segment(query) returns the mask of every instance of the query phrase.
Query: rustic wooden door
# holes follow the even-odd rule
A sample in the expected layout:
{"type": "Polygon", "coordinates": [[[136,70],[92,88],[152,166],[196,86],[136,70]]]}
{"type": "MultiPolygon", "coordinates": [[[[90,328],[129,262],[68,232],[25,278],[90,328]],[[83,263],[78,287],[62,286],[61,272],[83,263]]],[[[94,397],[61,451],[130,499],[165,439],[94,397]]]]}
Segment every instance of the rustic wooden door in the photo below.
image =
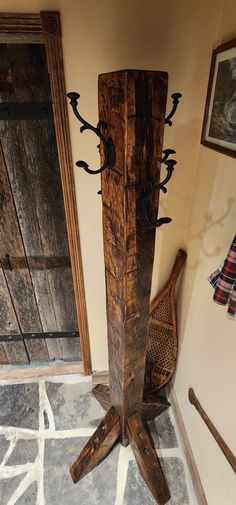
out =
{"type": "Polygon", "coordinates": [[[44,46],[40,44],[0,44],[0,245],[0,364],[15,363],[22,363],[60,359],[67,361],[80,360],[80,350],[66,224],[51,102],[49,75],[48,76],[44,46]]]}

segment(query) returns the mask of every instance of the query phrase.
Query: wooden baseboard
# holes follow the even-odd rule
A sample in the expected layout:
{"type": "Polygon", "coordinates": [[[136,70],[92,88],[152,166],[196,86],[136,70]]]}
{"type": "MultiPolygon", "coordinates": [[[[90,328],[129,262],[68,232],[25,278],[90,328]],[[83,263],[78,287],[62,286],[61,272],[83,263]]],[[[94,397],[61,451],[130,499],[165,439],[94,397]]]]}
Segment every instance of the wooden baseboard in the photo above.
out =
{"type": "Polygon", "coordinates": [[[173,386],[169,388],[169,399],[171,403],[181,439],[186,459],[188,465],[192,480],[195,492],[199,505],[208,505],[208,504],[200,478],[197,467],[190,444],[185,427],[176,395],[173,386]]]}
{"type": "Polygon", "coordinates": [[[77,374],[83,374],[83,365],[79,362],[74,363],[49,363],[40,365],[18,366],[12,366],[8,365],[0,367],[0,380],[14,379],[29,378],[33,378],[50,375],[52,376],[56,375],[77,374]]]}
{"type": "Polygon", "coordinates": [[[109,384],[109,372],[107,371],[94,371],[92,374],[92,378],[93,384],[109,384]]]}

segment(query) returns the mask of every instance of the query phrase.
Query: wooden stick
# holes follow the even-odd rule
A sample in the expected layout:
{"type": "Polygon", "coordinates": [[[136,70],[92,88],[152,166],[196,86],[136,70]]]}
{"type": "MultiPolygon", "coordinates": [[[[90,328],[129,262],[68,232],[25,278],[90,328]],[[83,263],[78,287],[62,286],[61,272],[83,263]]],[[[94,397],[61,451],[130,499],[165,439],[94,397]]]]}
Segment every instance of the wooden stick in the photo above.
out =
{"type": "Polygon", "coordinates": [[[236,473],[236,458],[215,427],[205,412],[197,398],[192,388],[190,388],[188,394],[190,403],[193,404],[201,416],[211,433],[228,461],[235,473],[236,473]]]}

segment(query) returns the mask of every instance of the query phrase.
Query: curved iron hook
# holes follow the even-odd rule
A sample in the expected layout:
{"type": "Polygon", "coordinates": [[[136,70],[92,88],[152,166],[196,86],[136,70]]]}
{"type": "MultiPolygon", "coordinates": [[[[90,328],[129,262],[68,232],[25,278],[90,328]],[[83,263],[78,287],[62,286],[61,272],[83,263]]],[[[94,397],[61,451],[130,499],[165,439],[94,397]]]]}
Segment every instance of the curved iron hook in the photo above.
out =
{"type": "MultiPolygon", "coordinates": [[[[78,101],[80,97],[80,94],[75,92],[71,92],[66,95],[70,100],[71,105],[74,113],[77,118],[82,124],[80,128],[81,133],[86,130],[90,130],[94,132],[100,139],[103,145],[104,149],[104,157],[105,159],[103,165],[98,169],[94,170],[90,169],[88,164],[84,161],[80,160],[76,162],[76,166],[83,168],[87,173],[92,174],[97,174],[103,172],[107,168],[112,168],[115,163],[115,148],[113,142],[111,138],[106,139],[102,133],[100,129],[106,129],[108,124],[103,121],[99,121],[96,128],[83,119],[77,109],[78,101]]],[[[97,146],[100,152],[100,144],[97,146]]]]}
{"type": "Polygon", "coordinates": [[[162,159],[161,158],[161,163],[165,163],[165,162],[171,154],[176,154],[176,151],[172,149],[166,149],[162,152],[164,155],[162,159]]]}
{"type": "Polygon", "coordinates": [[[167,188],[165,186],[170,179],[171,177],[176,164],[177,163],[176,160],[168,160],[164,161],[164,163],[166,166],[167,174],[164,180],[160,183],[156,185],[156,189],[160,189],[161,190],[165,193],[167,192],[167,188]]]}
{"type": "Polygon", "coordinates": [[[154,191],[161,190],[165,193],[167,192],[167,188],[165,186],[170,179],[172,175],[174,168],[176,164],[176,160],[167,160],[167,158],[164,162],[167,167],[167,174],[165,178],[161,183],[155,184],[151,181],[147,181],[147,189],[140,198],[138,202],[138,217],[145,220],[149,226],[159,227],[172,221],[171,217],[164,217],[154,220],[150,217],[148,213],[149,209],[149,200],[154,191]]]}
{"type": "Polygon", "coordinates": [[[179,101],[179,100],[182,96],[182,94],[180,93],[173,93],[171,96],[171,97],[173,100],[173,105],[172,109],[170,113],[165,120],[165,124],[169,124],[169,126],[172,126],[172,121],[170,119],[172,118],[176,111],[179,101]]]}

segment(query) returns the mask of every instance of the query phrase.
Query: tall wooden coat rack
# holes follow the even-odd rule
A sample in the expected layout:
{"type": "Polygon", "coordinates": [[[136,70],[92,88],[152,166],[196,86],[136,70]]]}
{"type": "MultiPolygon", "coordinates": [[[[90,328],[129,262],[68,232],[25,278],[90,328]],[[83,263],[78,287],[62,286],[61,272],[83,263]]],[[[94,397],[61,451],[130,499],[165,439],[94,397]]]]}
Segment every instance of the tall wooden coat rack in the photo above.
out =
{"type": "Polygon", "coordinates": [[[78,457],[71,469],[71,476],[75,483],[102,461],[119,437],[121,445],[131,444],[141,473],[157,502],[162,505],[170,499],[170,493],[152,441],[146,430],[145,421],[153,419],[170,406],[164,397],[143,397],[146,354],[146,339],[149,314],[149,305],[155,242],[155,229],[165,223],[171,222],[170,218],[157,219],[160,188],[166,193],[166,185],[172,174],[176,161],[168,157],[176,151],[170,149],[162,151],[164,128],[165,123],[171,124],[171,118],[175,111],[181,94],[177,93],[173,95],[173,109],[165,120],[168,75],[164,72],[152,71],[126,70],[101,75],[98,82],[99,123],[96,128],[83,119],[77,109],[79,95],[75,93],[68,93],[76,117],[82,122],[81,132],[89,128],[99,136],[102,167],[93,171],[85,161],[78,161],[77,165],[83,168],[89,173],[102,173],[103,228],[106,281],[110,387],[99,386],[93,391],[103,407],[108,411],[105,417],[78,457]],[[160,183],[161,162],[165,164],[167,171],[165,179],[160,183]]]}

